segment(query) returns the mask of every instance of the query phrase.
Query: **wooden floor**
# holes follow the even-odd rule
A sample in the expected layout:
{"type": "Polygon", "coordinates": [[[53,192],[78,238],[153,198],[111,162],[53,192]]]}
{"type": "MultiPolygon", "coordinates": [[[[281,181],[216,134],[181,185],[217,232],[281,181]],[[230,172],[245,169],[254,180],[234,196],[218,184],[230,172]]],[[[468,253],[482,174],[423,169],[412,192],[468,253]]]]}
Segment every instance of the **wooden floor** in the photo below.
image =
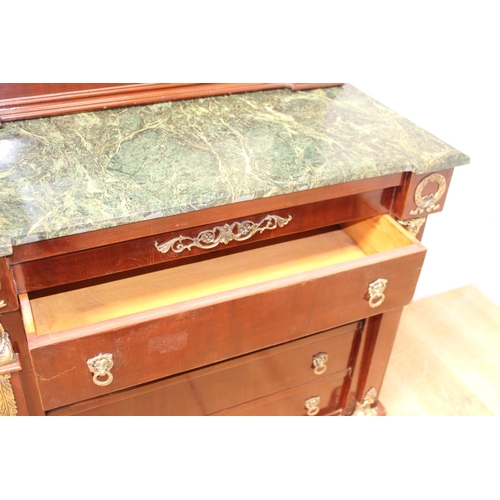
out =
{"type": "Polygon", "coordinates": [[[469,286],[415,302],[405,308],[379,399],[390,416],[440,416],[463,415],[477,416],[500,415],[500,308],[471,286],[469,286]]]}

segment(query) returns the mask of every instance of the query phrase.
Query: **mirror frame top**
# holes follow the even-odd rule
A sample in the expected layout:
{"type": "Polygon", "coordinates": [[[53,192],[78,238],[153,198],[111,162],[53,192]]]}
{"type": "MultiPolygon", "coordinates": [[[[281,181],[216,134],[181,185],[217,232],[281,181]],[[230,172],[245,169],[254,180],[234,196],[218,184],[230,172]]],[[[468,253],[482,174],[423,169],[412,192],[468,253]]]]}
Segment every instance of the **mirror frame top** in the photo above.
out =
{"type": "Polygon", "coordinates": [[[283,88],[288,88],[294,91],[341,85],[341,83],[181,83],[147,84],[105,83],[0,83],[0,123],[21,120],[108,109],[119,107],[149,104],[160,102],[207,97],[211,96],[283,88]]]}

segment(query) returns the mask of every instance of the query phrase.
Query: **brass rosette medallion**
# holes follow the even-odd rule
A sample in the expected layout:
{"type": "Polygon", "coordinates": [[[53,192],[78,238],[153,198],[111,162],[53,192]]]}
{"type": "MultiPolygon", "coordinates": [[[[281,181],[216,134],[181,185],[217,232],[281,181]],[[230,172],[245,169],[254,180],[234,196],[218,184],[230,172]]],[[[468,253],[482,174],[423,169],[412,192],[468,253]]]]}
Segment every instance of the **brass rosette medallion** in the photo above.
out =
{"type": "Polygon", "coordinates": [[[437,203],[446,191],[446,180],[444,176],[438,173],[434,173],[429,176],[424,178],[418,185],[415,192],[414,198],[417,208],[409,212],[412,215],[420,215],[425,212],[429,213],[440,208],[441,207],[437,203]],[[425,195],[423,193],[424,190],[429,183],[435,183],[439,186],[436,192],[425,195]]]}

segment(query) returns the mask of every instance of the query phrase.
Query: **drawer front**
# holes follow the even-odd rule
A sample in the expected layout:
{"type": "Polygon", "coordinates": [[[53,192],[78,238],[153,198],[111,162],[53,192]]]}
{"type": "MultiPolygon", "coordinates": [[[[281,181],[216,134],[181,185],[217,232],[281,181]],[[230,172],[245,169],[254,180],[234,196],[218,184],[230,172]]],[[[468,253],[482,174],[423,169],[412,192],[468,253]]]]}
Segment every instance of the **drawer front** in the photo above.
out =
{"type": "MultiPolygon", "coordinates": [[[[28,336],[34,366],[45,410],[49,410],[163,378],[260,350],[368,317],[409,303],[413,295],[426,250],[419,244],[412,244],[404,247],[237,289],[77,328],[62,332],[38,336],[34,333],[28,336]],[[97,384],[87,362],[101,354],[111,355],[113,360],[112,381],[108,386],[97,384]],[[370,286],[381,278],[386,279],[386,289],[379,295],[369,295],[370,286]]],[[[110,376],[98,377],[97,382],[109,382],[110,376]]]]}
{"type": "Polygon", "coordinates": [[[358,347],[363,322],[345,326],[232,360],[147,385],[143,387],[105,396],[54,411],[52,415],[168,415],[172,416],[193,415],[207,415],[311,381],[319,380],[336,373],[349,373],[348,367],[354,358],[358,347]]]}
{"type": "Polygon", "coordinates": [[[241,405],[230,408],[214,414],[216,416],[320,416],[340,413],[339,402],[347,379],[339,374],[309,383],[241,405]]]}

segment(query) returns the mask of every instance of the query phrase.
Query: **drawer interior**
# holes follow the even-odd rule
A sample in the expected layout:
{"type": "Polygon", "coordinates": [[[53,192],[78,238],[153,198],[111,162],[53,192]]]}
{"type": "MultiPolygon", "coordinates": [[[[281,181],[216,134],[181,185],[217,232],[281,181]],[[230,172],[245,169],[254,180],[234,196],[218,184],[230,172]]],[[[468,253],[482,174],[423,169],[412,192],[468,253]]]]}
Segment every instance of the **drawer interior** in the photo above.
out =
{"type": "Polygon", "coordinates": [[[207,259],[136,276],[46,295],[29,297],[30,310],[23,313],[28,330],[38,335],[49,334],[178,303],[269,281],[395,249],[414,244],[416,240],[387,215],[347,224],[328,231],[255,247],[235,253],[224,253],[207,259]]]}

